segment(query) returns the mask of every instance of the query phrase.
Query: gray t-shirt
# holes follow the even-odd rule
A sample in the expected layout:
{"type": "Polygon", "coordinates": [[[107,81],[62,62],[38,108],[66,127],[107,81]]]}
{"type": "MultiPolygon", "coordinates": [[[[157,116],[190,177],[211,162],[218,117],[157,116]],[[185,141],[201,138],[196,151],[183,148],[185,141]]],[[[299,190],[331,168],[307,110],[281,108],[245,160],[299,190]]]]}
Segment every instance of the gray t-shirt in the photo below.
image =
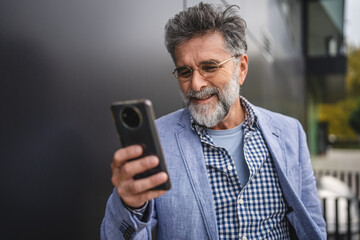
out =
{"type": "Polygon", "coordinates": [[[242,187],[245,186],[249,178],[249,169],[247,165],[246,161],[244,157],[243,144],[243,123],[231,129],[221,130],[206,129],[217,147],[225,148],[232,157],[234,161],[236,167],[236,171],[239,177],[242,187]]]}

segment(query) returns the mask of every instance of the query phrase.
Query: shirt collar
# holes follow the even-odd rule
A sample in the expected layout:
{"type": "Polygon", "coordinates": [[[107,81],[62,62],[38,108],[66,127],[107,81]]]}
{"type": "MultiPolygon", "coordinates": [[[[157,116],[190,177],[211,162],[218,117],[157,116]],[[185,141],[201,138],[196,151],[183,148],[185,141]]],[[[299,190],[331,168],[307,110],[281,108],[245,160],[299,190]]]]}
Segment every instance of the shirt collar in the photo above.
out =
{"type": "Polygon", "coordinates": [[[240,102],[243,109],[245,113],[245,122],[249,128],[253,129],[252,130],[255,128],[259,128],[257,127],[257,123],[258,119],[256,114],[250,102],[245,98],[241,96],[240,97],[240,102]]]}
{"type": "MultiPolygon", "coordinates": [[[[240,100],[241,106],[243,109],[245,113],[244,127],[248,127],[252,130],[254,130],[255,128],[259,128],[257,126],[257,117],[253,108],[249,101],[245,98],[241,96],[240,95],[240,100]]],[[[199,135],[201,134],[206,127],[200,125],[195,121],[191,115],[190,114],[191,126],[192,130],[196,131],[199,135]]]]}

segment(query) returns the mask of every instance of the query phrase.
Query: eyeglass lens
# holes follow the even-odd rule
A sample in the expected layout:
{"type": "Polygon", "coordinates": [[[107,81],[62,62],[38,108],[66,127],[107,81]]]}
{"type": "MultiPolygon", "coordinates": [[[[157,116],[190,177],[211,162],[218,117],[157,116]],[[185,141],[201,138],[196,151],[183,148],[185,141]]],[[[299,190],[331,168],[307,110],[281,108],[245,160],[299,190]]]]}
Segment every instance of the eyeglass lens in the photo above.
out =
{"type": "Polygon", "coordinates": [[[188,66],[184,66],[176,69],[175,72],[175,76],[179,79],[183,79],[190,78],[192,75],[194,70],[198,70],[202,76],[207,77],[211,76],[214,73],[218,70],[219,66],[215,61],[214,63],[212,63],[200,64],[198,68],[194,69],[188,66]]]}

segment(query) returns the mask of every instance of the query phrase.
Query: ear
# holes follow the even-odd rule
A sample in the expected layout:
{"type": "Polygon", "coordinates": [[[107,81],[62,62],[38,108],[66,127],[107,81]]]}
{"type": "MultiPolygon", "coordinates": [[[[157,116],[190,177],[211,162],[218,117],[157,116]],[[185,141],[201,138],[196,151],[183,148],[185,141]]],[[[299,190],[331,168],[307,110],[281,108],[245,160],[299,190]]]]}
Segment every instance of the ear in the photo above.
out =
{"type": "Polygon", "coordinates": [[[248,69],[248,58],[246,54],[244,54],[240,56],[239,63],[239,81],[240,87],[243,84],[247,75],[248,69]]]}

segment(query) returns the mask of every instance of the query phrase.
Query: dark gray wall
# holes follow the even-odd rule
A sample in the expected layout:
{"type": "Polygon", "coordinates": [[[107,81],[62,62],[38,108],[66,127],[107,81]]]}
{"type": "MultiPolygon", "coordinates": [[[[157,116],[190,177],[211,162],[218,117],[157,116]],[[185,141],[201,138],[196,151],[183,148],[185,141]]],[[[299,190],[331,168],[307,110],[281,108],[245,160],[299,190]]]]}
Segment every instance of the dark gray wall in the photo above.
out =
{"type": "MultiPolygon", "coordinates": [[[[168,18],[183,8],[183,1],[156,0],[152,1],[67,0],[63,1],[46,0],[19,1],[15,0],[1,0],[0,5],[0,107],[1,111],[0,120],[0,187],[1,239],[99,239],[99,229],[107,199],[112,190],[110,167],[113,152],[119,146],[109,108],[112,101],[149,97],[153,101],[157,117],[182,107],[176,81],[170,76],[174,66],[163,45],[163,28],[168,18]]],[[[247,82],[243,88],[243,94],[254,103],[301,118],[303,85],[301,57],[294,46],[286,21],[281,15],[278,1],[250,1],[240,1],[244,18],[248,21],[250,70],[247,82]],[[263,54],[262,43],[264,32],[272,39],[272,57],[263,54]]]]}
{"type": "Polygon", "coordinates": [[[168,18],[183,8],[182,1],[125,1],[101,1],[75,0],[60,1],[38,0],[29,1],[3,0],[0,3],[0,107],[1,111],[0,124],[1,128],[0,141],[1,154],[0,169],[1,194],[0,205],[0,239],[99,239],[99,227],[102,219],[107,198],[111,192],[110,167],[113,152],[119,146],[109,107],[113,101],[137,98],[149,98],[153,101],[157,117],[181,107],[176,81],[172,77],[173,64],[163,44],[163,28],[168,18]]]}

